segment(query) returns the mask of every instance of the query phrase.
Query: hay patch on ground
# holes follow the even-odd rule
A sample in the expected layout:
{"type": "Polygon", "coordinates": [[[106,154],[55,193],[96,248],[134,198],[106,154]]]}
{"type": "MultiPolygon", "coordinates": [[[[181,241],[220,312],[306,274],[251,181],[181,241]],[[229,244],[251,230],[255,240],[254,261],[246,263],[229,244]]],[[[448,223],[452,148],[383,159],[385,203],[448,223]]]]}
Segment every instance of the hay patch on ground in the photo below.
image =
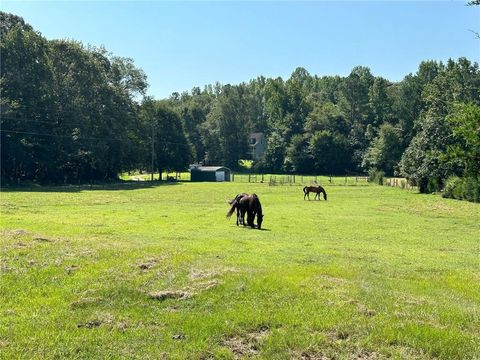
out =
{"type": "Polygon", "coordinates": [[[186,291],[178,290],[165,290],[167,291],[152,292],[148,294],[150,298],[162,301],[169,299],[185,299],[189,298],[193,295],[192,294],[186,291]]]}
{"type": "Polygon", "coordinates": [[[144,270],[144,271],[149,270],[158,264],[164,258],[155,257],[152,257],[145,259],[136,265],[139,269],[144,270]]]}
{"type": "Polygon", "coordinates": [[[232,336],[222,341],[222,345],[228,348],[232,353],[235,359],[250,356],[255,356],[259,354],[261,344],[268,335],[269,335],[270,331],[267,326],[263,326],[259,328],[259,330],[254,332],[248,333],[242,336],[232,336]]]}

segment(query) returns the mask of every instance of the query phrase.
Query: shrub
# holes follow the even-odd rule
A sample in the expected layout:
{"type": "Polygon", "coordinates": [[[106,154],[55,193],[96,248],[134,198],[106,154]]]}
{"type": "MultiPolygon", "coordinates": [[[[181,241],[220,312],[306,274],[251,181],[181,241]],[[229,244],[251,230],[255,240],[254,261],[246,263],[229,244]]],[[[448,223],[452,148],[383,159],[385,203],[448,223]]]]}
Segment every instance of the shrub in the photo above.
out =
{"type": "Polygon", "coordinates": [[[441,190],[442,189],[441,182],[440,180],[434,177],[430,177],[428,180],[426,188],[426,192],[429,193],[434,193],[441,190]]]}
{"type": "Polygon", "coordinates": [[[448,198],[452,198],[474,202],[480,202],[480,179],[472,177],[461,178],[454,176],[449,178],[446,182],[444,190],[442,196],[448,198]]]}
{"type": "Polygon", "coordinates": [[[383,185],[384,182],[385,172],[381,170],[375,169],[371,169],[369,172],[369,181],[380,185],[383,185]]]}

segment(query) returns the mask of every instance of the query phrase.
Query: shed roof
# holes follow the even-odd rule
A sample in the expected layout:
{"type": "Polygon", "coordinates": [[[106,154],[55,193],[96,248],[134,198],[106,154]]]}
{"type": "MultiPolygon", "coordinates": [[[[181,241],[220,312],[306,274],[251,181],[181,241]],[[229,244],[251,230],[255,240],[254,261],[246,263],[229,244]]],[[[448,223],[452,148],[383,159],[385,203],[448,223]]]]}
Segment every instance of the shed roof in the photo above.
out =
{"type": "Polygon", "coordinates": [[[193,171],[203,171],[207,172],[212,171],[216,171],[224,169],[225,170],[229,170],[228,168],[221,166],[200,166],[190,169],[193,171]]]}

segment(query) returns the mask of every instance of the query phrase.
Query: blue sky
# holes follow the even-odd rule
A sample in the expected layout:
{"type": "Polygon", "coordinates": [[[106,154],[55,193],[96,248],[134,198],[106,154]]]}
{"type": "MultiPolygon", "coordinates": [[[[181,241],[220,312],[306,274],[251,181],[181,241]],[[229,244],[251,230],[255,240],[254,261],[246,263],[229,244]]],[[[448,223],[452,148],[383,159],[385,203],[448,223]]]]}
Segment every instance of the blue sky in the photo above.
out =
{"type": "Polygon", "coordinates": [[[475,61],[480,60],[480,42],[469,29],[480,31],[480,7],[465,6],[465,1],[417,1],[295,2],[229,2],[91,1],[67,2],[28,2],[3,0],[0,6],[2,10],[21,16],[47,39],[68,38],[97,46],[103,45],[115,55],[133,58],[136,65],[146,72],[150,86],[148,93],[157,98],[167,97],[174,91],[182,91],[216,82],[236,84],[259,76],[288,78],[297,66],[305,67],[311,74],[346,76],[355,65],[369,66],[374,75],[383,76],[393,81],[401,80],[405,75],[416,70],[422,60],[444,60],[464,56],[475,61]]]}

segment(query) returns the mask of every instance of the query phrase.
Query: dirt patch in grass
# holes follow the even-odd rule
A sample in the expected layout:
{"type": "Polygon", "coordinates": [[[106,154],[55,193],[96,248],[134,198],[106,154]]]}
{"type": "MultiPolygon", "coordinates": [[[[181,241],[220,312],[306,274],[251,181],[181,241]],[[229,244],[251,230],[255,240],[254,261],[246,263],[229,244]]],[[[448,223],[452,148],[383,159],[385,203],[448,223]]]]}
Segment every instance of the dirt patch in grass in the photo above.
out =
{"type": "Polygon", "coordinates": [[[354,355],[352,358],[352,359],[357,360],[375,360],[384,359],[385,357],[375,352],[371,352],[366,350],[363,350],[358,353],[354,354],[354,355]]]}
{"type": "Polygon", "coordinates": [[[12,230],[2,230],[0,233],[2,236],[13,237],[19,237],[28,235],[30,233],[26,230],[22,229],[16,229],[12,230]]]}
{"type": "Polygon", "coordinates": [[[326,333],[326,337],[330,342],[334,342],[343,341],[350,339],[351,335],[351,334],[344,330],[333,330],[326,333]]]}
{"type": "Polygon", "coordinates": [[[79,266],[75,265],[70,265],[65,268],[65,272],[66,270],[67,274],[71,274],[78,270],[79,268],[79,266]]]}
{"type": "Polygon", "coordinates": [[[81,298],[71,303],[70,306],[72,309],[85,307],[89,305],[95,304],[102,301],[104,299],[100,297],[87,297],[85,298],[81,298]]]}
{"type": "Polygon", "coordinates": [[[91,329],[101,327],[106,327],[112,330],[115,329],[119,330],[123,332],[128,328],[127,322],[122,320],[120,321],[116,321],[114,316],[109,313],[101,313],[94,317],[89,321],[77,325],[78,328],[82,328],[91,329]]]}
{"type": "Polygon", "coordinates": [[[249,356],[255,356],[259,354],[261,344],[268,335],[269,335],[270,331],[267,326],[261,326],[258,330],[254,332],[248,333],[242,336],[232,336],[222,341],[222,345],[228,348],[233,354],[235,359],[237,359],[249,356]]]}
{"type": "Polygon", "coordinates": [[[238,271],[234,268],[228,267],[227,268],[215,269],[202,270],[196,269],[191,269],[189,276],[190,280],[200,280],[220,276],[228,272],[234,272],[238,271]]]}
{"type": "Polygon", "coordinates": [[[148,295],[150,298],[162,301],[169,299],[173,299],[182,300],[190,298],[204,291],[214,288],[220,284],[219,280],[215,279],[211,279],[213,280],[193,283],[192,286],[179,290],[165,290],[161,291],[151,292],[148,295]]]}
{"type": "Polygon", "coordinates": [[[11,341],[0,339],[0,348],[5,347],[6,347],[10,346],[11,343],[9,342],[11,341]]]}
{"type": "Polygon", "coordinates": [[[348,281],[345,279],[336,277],[326,274],[322,274],[315,277],[318,279],[329,283],[338,284],[346,284],[348,281]]]}
{"type": "Polygon", "coordinates": [[[0,265],[0,273],[6,273],[11,272],[15,269],[14,268],[4,265],[0,265]]]}
{"type": "Polygon", "coordinates": [[[299,354],[295,354],[293,355],[293,359],[298,360],[331,360],[331,358],[321,353],[305,351],[299,354]]]}
{"type": "Polygon", "coordinates": [[[195,280],[209,278],[218,276],[221,274],[216,270],[202,270],[192,269],[190,272],[189,277],[191,280],[195,280]]]}
{"type": "Polygon", "coordinates": [[[185,334],[181,334],[183,333],[179,334],[176,334],[172,336],[172,339],[175,340],[185,340],[186,338],[185,334]]]}
{"type": "Polygon", "coordinates": [[[147,271],[151,269],[155,266],[161,261],[163,260],[163,257],[153,257],[145,259],[136,265],[136,267],[137,267],[143,271],[147,271]]]}
{"type": "Polygon", "coordinates": [[[220,284],[219,281],[214,279],[215,280],[205,281],[207,282],[202,282],[195,284],[195,287],[197,291],[207,290],[215,287],[219,285],[220,284]]]}
{"type": "Polygon", "coordinates": [[[23,242],[17,242],[13,244],[13,247],[17,249],[30,247],[28,246],[29,245],[23,242]]]}
{"type": "Polygon", "coordinates": [[[356,300],[349,300],[348,303],[356,305],[358,312],[368,317],[371,317],[376,315],[378,313],[374,310],[369,308],[365,305],[361,303],[356,300]]]}
{"type": "Polygon", "coordinates": [[[82,327],[89,328],[87,329],[98,327],[102,324],[102,322],[98,320],[91,320],[93,321],[89,321],[84,324],[80,324],[76,326],[80,328],[82,327]]]}
{"type": "Polygon", "coordinates": [[[34,237],[33,240],[39,242],[51,242],[54,240],[44,237],[34,237]]]}
{"type": "Polygon", "coordinates": [[[164,291],[154,292],[149,293],[149,296],[153,299],[160,300],[158,301],[163,301],[169,299],[185,299],[189,298],[193,295],[192,294],[186,291],[178,290],[168,290],[164,291]]]}

